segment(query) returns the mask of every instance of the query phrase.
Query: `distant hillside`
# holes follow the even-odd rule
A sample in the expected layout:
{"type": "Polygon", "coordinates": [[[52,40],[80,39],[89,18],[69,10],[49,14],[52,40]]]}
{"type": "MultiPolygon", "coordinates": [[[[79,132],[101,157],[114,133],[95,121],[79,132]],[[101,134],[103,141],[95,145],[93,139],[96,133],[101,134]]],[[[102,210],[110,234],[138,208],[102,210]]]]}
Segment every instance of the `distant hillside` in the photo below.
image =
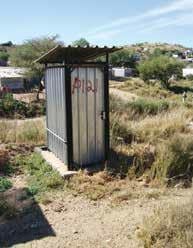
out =
{"type": "Polygon", "coordinates": [[[131,45],[126,46],[126,48],[128,48],[132,52],[140,54],[143,57],[147,57],[154,53],[155,51],[159,52],[160,51],[164,53],[169,55],[177,53],[183,53],[187,50],[192,50],[192,48],[185,47],[181,45],[176,44],[160,43],[151,43],[146,42],[142,43],[139,43],[131,45]]]}

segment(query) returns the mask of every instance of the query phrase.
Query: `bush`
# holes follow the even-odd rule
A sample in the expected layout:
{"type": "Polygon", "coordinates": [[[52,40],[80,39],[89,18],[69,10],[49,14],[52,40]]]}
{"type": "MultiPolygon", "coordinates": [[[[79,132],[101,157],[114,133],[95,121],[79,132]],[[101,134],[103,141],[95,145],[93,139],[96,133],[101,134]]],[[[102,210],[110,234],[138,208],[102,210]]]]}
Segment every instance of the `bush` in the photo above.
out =
{"type": "Polygon", "coordinates": [[[18,114],[24,116],[25,116],[25,113],[27,110],[26,104],[22,102],[18,101],[13,98],[12,94],[5,94],[1,100],[0,98],[0,115],[3,117],[12,117],[16,114],[18,114]]]}
{"type": "Polygon", "coordinates": [[[158,208],[155,212],[151,217],[145,219],[143,225],[139,231],[138,236],[142,241],[143,247],[148,248],[162,248],[164,247],[175,248],[179,247],[184,248],[189,248],[193,247],[193,204],[192,199],[188,202],[183,204],[176,204],[166,206],[163,208],[158,208]]]}
{"type": "Polygon", "coordinates": [[[60,175],[55,171],[42,159],[41,155],[35,153],[30,156],[29,156],[22,158],[18,158],[17,160],[17,164],[22,164],[22,166],[28,176],[28,185],[29,189],[28,190],[30,194],[34,195],[43,192],[62,188],[64,185],[64,181],[60,175]]]}
{"type": "Polygon", "coordinates": [[[154,79],[160,80],[163,86],[167,88],[169,87],[169,79],[174,75],[178,77],[182,77],[182,70],[184,66],[183,63],[176,60],[172,58],[170,58],[166,56],[157,56],[159,57],[154,57],[142,63],[138,66],[138,71],[139,69],[140,76],[144,81],[148,81],[154,79]]]}
{"type": "Polygon", "coordinates": [[[167,101],[153,100],[145,99],[141,98],[129,103],[126,106],[128,112],[128,108],[133,114],[134,115],[155,115],[161,112],[166,111],[169,109],[170,105],[167,101]]]}
{"type": "Polygon", "coordinates": [[[157,157],[155,162],[152,168],[152,173],[153,177],[160,178],[162,179],[175,177],[183,175],[187,178],[187,177],[191,179],[193,175],[193,140],[190,136],[186,135],[178,135],[176,136],[175,136],[170,140],[159,146],[157,153],[157,157]]]}
{"type": "Polygon", "coordinates": [[[4,177],[0,177],[0,192],[3,192],[7,190],[12,187],[12,185],[11,181],[4,177]]]}
{"type": "Polygon", "coordinates": [[[145,98],[137,98],[136,100],[129,102],[125,102],[116,96],[115,95],[111,95],[110,98],[110,109],[111,113],[123,114],[125,113],[131,117],[138,117],[143,115],[143,117],[149,115],[156,115],[162,112],[169,110],[169,109],[171,105],[167,100],[157,100],[145,98]]]}
{"type": "Polygon", "coordinates": [[[191,81],[193,81],[193,75],[188,75],[186,78],[191,81]]]}
{"type": "Polygon", "coordinates": [[[0,98],[0,116],[3,117],[7,118],[24,117],[22,118],[28,117],[26,118],[34,117],[38,116],[45,115],[46,110],[46,106],[45,101],[36,102],[32,102],[28,104],[14,99],[12,94],[5,94],[1,100],[0,98]]]}

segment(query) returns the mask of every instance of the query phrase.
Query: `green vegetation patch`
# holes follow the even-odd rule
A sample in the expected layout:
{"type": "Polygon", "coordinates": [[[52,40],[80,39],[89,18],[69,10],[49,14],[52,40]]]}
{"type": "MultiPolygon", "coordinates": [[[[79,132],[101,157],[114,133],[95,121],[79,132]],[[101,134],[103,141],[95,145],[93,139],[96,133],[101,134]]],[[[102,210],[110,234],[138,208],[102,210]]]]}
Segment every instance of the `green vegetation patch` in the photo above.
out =
{"type": "Polygon", "coordinates": [[[0,177],[0,192],[3,192],[11,188],[12,186],[12,184],[10,180],[5,177],[0,177]]]}
{"type": "Polygon", "coordinates": [[[15,118],[15,117],[19,118],[28,117],[26,118],[40,116],[42,115],[45,115],[46,109],[45,105],[45,101],[38,103],[33,102],[28,104],[14,99],[12,94],[5,94],[0,101],[0,116],[6,118],[15,118]]]}
{"type": "Polygon", "coordinates": [[[168,101],[164,100],[156,100],[150,99],[140,98],[132,102],[129,102],[126,106],[126,108],[130,109],[131,112],[135,115],[145,115],[143,114],[150,115],[155,115],[161,112],[166,111],[169,109],[170,105],[168,101]]]}
{"type": "Polygon", "coordinates": [[[18,157],[16,163],[22,167],[27,175],[28,189],[29,194],[34,195],[42,193],[47,191],[54,190],[62,189],[64,185],[64,181],[60,175],[59,174],[59,173],[52,169],[39,154],[34,153],[33,155],[22,157],[18,157]]]}

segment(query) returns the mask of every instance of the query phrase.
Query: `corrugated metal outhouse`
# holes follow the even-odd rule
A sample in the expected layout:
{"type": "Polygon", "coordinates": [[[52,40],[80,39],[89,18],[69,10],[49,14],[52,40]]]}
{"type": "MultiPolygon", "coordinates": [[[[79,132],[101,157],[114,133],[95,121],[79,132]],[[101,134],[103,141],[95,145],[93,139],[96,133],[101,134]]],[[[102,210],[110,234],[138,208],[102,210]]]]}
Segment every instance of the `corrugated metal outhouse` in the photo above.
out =
{"type": "Polygon", "coordinates": [[[46,65],[45,74],[45,80],[47,103],[47,139],[48,149],[52,152],[66,164],[70,170],[76,169],[95,164],[103,163],[108,159],[109,145],[109,100],[108,67],[108,54],[119,49],[114,47],[110,48],[105,47],[101,48],[97,47],[69,47],[57,46],[46,54],[39,58],[36,62],[42,63],[46,65]],[[105,56],[105,62],[96,62],[96,58],[100,56],[105,56]]]}

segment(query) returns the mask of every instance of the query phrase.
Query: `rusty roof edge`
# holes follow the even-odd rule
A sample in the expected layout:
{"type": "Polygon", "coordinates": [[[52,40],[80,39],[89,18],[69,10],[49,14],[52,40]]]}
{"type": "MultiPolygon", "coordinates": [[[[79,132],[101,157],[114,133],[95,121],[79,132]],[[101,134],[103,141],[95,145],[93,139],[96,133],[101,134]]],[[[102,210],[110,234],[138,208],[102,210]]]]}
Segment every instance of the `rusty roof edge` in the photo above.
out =
{"type": "Polygon", "coordinates": [[[40,63],[42,59],[43,59],[49,55],[55,52],[58,48],[62,48],[62,46],[60,45],[58,45],[56,46],[48,51],[49,52],[45,53],[33,62],[34,63],[40,63]]]}
{"type": "MultiPolygon", "coordinates": [[[[103,51],[99,56],[103,56],[106,52],[112,53],[120,50],[124,48],[122,47],[114,47],[116,46],[109,47],[105,46],[101,47],[97,46],[88,46],[84,47],[78,46],[74,46],[68,45],[70,46],[65,46],[57,45],[46,53],[41,56],[32,63],[45,63],[44,59],[49,55],[54,54],[59,48],[61,49],[65,48],[63,49],[72,48],[70,49],[76,48],[80,48],[84,50],[85,48],[85,50],[89,48],[98,49],[107,49],[107,52],[103,51]]],[[[93,54],[89,56],[88,55],[88,59],[92,59],[93,55],[93,54]]],[[[97,54],[94,56],[95,57],[97,54]]]]}

